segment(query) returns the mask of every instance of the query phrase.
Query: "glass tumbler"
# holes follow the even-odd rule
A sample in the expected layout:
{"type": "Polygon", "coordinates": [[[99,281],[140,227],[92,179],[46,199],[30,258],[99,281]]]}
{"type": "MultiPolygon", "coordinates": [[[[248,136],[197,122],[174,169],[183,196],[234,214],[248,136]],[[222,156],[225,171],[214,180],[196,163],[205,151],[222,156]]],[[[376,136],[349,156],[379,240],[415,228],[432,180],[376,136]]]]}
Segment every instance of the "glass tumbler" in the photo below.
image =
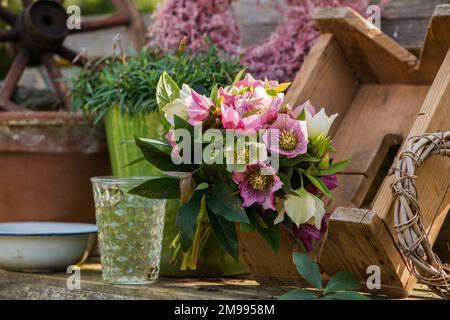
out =
{"type": "Polygon", "coordinates": [[[96,212],[96,217],[103,278],[105,282],[116,284],[144,284],[154,282],[158,278],[164,223],[166,200],[150,199],[128,193],[130,189],[152,178],[150,177],[93,177],[92,181],[96,212]]]}

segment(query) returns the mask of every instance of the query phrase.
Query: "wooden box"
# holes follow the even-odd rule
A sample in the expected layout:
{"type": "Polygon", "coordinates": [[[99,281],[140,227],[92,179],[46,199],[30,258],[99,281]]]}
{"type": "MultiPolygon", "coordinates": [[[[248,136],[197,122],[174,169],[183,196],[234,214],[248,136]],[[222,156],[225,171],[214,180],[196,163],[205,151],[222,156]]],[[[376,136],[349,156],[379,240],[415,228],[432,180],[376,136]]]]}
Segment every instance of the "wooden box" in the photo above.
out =
{"type": "MultiPolygon", "coordinates": [[[[316,252],[317,261],[325,274],[330,275],[343,270],[350,271],[360,280],[363,290],[367,290],[366,281],[371,274],[367,267],[374,265],[380,268],[381,288],[373,293],[385,293],[392,296],[407,296],[415,283],[398,248],[394,228],[389,169],[403,142],[409,137],[428,132],[450,130],[450,5],[442,5],[437,7],[431,20],[422,51],[419,59],[387,36],[351,9],[345,8],[324,9],[317,12],[314,17],[321,34],[302,67],[286,97],[286,101],[295,106],[308,100],[318,108],[325,107],[328,114],[340,113],[332,130],[336,150],[335,161],[351,159],[351,164],[340,176],[340,187],[334,191],[335,199],[326,201],[328,211],[333,213],[329,223],[329,229],[320,252],[316,252]]],[[[282,248],[276,255],[257,233],[240,232],[241,258],[245,261],[256,280],[265,285],[293,285],[302,283],[292,262],[292,251],[299,249],[287,231],[282,230],[282,248]]],[[[435,241],[450,206],[450,163],[441,158],[433,158],[420,168],[418,181],[419,199],[430,241],[435,241]]]]}

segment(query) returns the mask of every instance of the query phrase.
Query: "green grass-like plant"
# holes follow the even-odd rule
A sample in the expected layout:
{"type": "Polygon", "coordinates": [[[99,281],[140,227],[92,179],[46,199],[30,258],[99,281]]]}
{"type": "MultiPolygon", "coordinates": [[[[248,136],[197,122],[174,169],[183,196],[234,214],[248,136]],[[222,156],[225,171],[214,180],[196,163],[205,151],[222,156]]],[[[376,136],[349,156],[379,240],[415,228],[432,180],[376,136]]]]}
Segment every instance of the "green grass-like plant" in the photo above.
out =
{"type": "Polygon", "coordinates": [[[117,106],[122,112],[126,112],[132,115],[138,113],[148,113],[157,110],[156,90],[159,78],[165,70],[180,87],[184,82],[201,94],[209,94],[214,85],[225,85],[233,80],[235,75],[242,69],[239,59],[231,57],[211,46],[208,51],[196,54],[180,50],[176,53],[166,54],[144,50],[132,56],[109,57],[90,62],[72,81],[72,110],[82,110],[88,114],[95,115],[97,121],[103,117],[110,108],[117,106]]]}

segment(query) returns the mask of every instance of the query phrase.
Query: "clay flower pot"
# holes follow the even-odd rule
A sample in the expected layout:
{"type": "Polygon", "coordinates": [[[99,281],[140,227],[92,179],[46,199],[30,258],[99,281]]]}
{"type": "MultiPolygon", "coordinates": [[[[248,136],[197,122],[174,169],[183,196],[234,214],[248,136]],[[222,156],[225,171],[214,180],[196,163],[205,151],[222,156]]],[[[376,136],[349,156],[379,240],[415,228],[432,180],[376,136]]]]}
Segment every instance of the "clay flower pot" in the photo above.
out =
{"type": "Polygon", "coordinates": [[[0,164],[1,172],[0,195],[0,221],[63,221],[95,223],[94,205],[89,177],[110,174],[110,167],[103,129],[93,126],[83,115],[64,112],[0,112],[0,164]]]}

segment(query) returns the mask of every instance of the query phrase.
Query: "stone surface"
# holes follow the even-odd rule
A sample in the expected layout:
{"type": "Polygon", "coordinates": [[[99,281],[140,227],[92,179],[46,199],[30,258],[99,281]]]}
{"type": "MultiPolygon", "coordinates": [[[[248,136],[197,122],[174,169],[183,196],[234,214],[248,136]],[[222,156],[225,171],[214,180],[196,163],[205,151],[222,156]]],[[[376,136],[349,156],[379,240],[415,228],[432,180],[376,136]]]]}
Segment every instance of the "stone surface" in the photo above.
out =
{"type": "MultiPolygon", "coordinates": [[[[248,278],[185,279],[162,278],[153,284],[138,286],[118,286],[107,284],[102,280],[100,264],[93,262],[81,265],[81,290],[68,290],[67,283],[71,274],[64,273],[42,274],[20,273],[0,270],[0,299],[37,299],[68,300],[75,299],[79,300],[94,299],[131,299],[135,300],[148,299],[154,300],[175,299],[192,299],[196,300],[211,299],[251,300],[260,299],[275,299],[289,289],[285,288],[273,288],[259,286],[256,281],[248,278]]],[[[419,285],[408,299],[435,299],[438,298],[425,287],[419,285]]],[[[371,297],[375,299],[384,299],[387,297],[371,297]]]]}

